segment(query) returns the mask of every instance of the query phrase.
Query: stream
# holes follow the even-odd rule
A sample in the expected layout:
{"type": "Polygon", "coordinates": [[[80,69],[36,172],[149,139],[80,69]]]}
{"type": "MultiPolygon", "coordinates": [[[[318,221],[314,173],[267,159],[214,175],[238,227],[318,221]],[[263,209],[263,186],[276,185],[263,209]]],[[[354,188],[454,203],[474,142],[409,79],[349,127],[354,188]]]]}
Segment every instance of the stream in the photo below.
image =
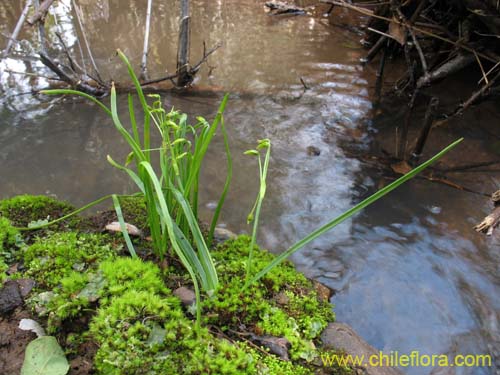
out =
{"type": "MultiPolygon", "coordinates": [[[[231,93],[225,116],[234,161],[234,176],[220,224],[240,234],[251,231],[245,222],[258,190],[258,165],[242,152],[255,146],[258,139],[269,138],[272,143],[272,154],[258,242],[275,253],[281,251],[389,182],[365,157],[379,149],[394,150],[394,127],[402,120],[404,104],[389,106],[381,113],[375,109],[373,93],[377,63],[363,67],[358,60],[367,53],[358,43],[361,36],[344,26],[361,22],[346,10],[335,11],[333,20],[320,16],[328,7],[319,6],[312,10],[315,16],[269,16],[260,0],[192,0],[191,61],[201,59],[204,40],[208,48],[221,41],[223,46],[209,58],[210,68],[204,65],[195,85],[218,88],[213,95],[162,94],[165,104],[186,111],[194,122],[197,114],[212,120],[225,91],[231,93]]],[[[500,241],[475,232],[472,227],[492,210],[487,197],[416,178],[292,256],[299,270],[337,291],[332,299],[338,321],[347,323],[379,351],[406,353],[416,350],[423,354],[492,354],[494,367],[435,369],[418,367],[401,369],[408,374],[500,374],[500,241]]],[[[22,93],[47,86],[47,80],[8,72],[31,72],[40,62],[7,58],[0,63],[0,198],[26,193],[51,195],[79,206],[110,193],[128,193],[135,190],[126,176],[106,163],[106,154],[124,161],[128,148],[104,113],[82,100],[50,100],[22,93]]],[[[146,2],[109,0],[81,0],[89,41],[102,75],[119,81],[127,78],[114,49],[121,48],[137,68],[141,58],[146,2]]],[[[469,155],[498,159],[500,106],[486,103],[481,109],[473,109],[446,128],[438,129],[430,146],[434,151],[463,135],[463,149],[454,151],[444,161],[470,163],[469,155]],[[466,125],[478,122],[482,127],[474,133],[466,125]]],[[[154,2],[148,71],[153,78],[175,71],[179,3],[175,1],[154,2]]],[[[217,137],[204,164],[201,186],[201,217],[209,219],[226,178],[222,137],[217,137]]],[[[500,188],[500,173],[453,173],[453,180],[486,195],[500,188]]],[[[78,55],[70,1],[59,1],[53,11],[66,44],[78,55]]],[[[20,2],[11,0],[0,3],[0,32],[11,33],[22,9],[20,2]]],[[[23,42],[20,48],[28,52],[37,48],[23,42]]],[[[119,101],[126,117],[126,97],[121,97],[119,101]]],[[[30,39],[30,29],[20,37],[30,39]]],[[[451,88],[463,88],[459,82],[451,88]]],[[[312,2],[297,1],[304,6],[312,2]]]]}

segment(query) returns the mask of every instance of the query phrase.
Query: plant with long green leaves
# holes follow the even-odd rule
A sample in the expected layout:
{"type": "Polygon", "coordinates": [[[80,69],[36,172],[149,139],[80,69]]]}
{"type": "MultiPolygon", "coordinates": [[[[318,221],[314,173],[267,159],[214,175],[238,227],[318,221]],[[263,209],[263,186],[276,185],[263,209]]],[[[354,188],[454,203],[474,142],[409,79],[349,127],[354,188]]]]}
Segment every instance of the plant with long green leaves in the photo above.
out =
{"type": "MultiPolygon", "coordinates": [[[[351,208],[298,241],[284,252],[277,256],[265,267],[252,276],[248,276],[248,272],[252,269],[252,264],[247,264],[247,271],[245,287],[248,287],[259,280],[279,264],[311,242],[351,217],[363,209],[381,198],[412,178],[442,157],[448,152],[460,143],[464,139],[460,138],[448,146],[433,157],[412,170],[351,208]]],[[[255,150],[251,150],[246,152],[259,156],[259,161],[260,183],[261,187],[258,196],[256,206],[257,206],[251,243],[255,244],[257,230],[255,229],[258,219],[258,215],[266,187],[265,175],[261,166],[260,159],[260,154],[255,150]]],[[[266,161],[268,161],[270,147],[270,143],[267,147],[266,161]]],[[[250,255],[247,262],[251,263],[252,259],[250,255]]],[[[265,171],[267,174],[267,165],[265,165],[265,171]]]]}
{"type": "MultiPolygon", "coordinates": [[[[132,130],[132,134],[123,126],[118,114],[116,89],[113,83],[111,88],[110,109],[97,99],[79,91],[66,89],[42,91],[44,94],[61,95],[78,95],[86,98],[95,103],[111,117],[116,128],[130,147],[131,151],[122,165],[108,156],[109,163],[128,174],[146,200],[148,222],[154,249],[158,256],[163,257],[169,248],[173,249],[190,275],[194,284],[197,302],[197,326],[199,327],[201,311],[199,282],[203,291],[210,293],[218,288],[218,276],[209,249],[217,221],[229,187],[232,173],[232,161],[223,116],[228,98],[227,94],[223,99],[214,121],[210,125],[203,117],[197,117],[197,124],[192,126],[187,123],[187,116],[173,109],[169,112],[164,110],[159,95],[150,95],[153,99],[153,103],[149,105],[139,82],[126,56],[118,49],[118,55],[126,65],[135,87],[143,112],[143,135],[141,139],[132,96],[128,94],[128,109],[132,130]],[[207,245],[198,223],[198,193],[201,165],[211,142],[219,127],[223,135],[227,160],[228,174],[223,190],[210,225],[209,240],[207,245]],[[161,145],[157,148],[151,148],[151,126],[155,126],[161,137],[161,145]],[[152,151],[158,151],[159,157],[160,173],[156,173],[151,163],[152,151]],[[135,163],[135,170],[130,167],[131,163],[135,163]]],[[[112,195],[113,202],[126,243],[131,255],[136,256],[135,250],[126,230],[118,196],[112,195]]]]}

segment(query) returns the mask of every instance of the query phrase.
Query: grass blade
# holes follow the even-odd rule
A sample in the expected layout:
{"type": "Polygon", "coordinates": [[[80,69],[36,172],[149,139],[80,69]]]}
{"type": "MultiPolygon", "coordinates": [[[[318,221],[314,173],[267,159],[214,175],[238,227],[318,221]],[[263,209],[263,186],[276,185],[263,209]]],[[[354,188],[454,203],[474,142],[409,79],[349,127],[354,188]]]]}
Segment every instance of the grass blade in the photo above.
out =
{"type": "Polygon", "coordinates": [[[99,106],[102,109],[110,116],[111,116],[111,112],[109,108],[107,107],[100,101],[94,97],[83,92],[78,91],[69,89],[55,89],[51,90],[41,90],[40,92],[41,94],[50,95],[75,95],[83,97],[93,102],[99,106]]]}
{"type": "Polygon", "coordinates": [[[423,170],[436,161],[461,142],[462,142],[463,138],[461,138],[448,146],[429,160],[415,168],[411,171],[369,197],[331,221],[311,233],[307,236],[297,242],[287,250],[279,255],[264,268],[260,271],[250,280],[244,285],[247,287],[261,278],[277,265],[282,262],[294,253],[312,241],[352,216],[398,187],[410,179],[414,177],[423,170]]]}
{"type": "Polygon", "coordinates": [[[222,116],[221,121],[221,128],[224,140],[225,150],[227,163],[226,166],[227,171],[225,184],[213,216],[210,227],[208,239],[208,246],[211,247],[213,240],[215,228],[219,218],[222,207],[225,201],[226,196],[232,179],[232,172],[233,166],[229,143],[228,135],[225,128],[224,119],[222,116]]]}
{"type": "Polygon", "coordinates": [[[207,277],[206,284],[202,284],[202,288],[207,291],[216,289],[218,285],[218,279],[216,270],[211,256],[200,229],[197,221],[192,211],[190,206],[183,195],[180,191],[171,186],[174,195],[183,211],[193,238],[196,244],[198,251],[199,260],[207,277]]]}
{"type": "Polygon", "coordinates": [[[116,194],[113,194],[112,197],[114,206],[120,226],[122,234],[123,234],[126,244],[130,254],[133,258],[137,258],[137,254],[136,253],[128,232],[119,201],[119,200],[116,194]]]}

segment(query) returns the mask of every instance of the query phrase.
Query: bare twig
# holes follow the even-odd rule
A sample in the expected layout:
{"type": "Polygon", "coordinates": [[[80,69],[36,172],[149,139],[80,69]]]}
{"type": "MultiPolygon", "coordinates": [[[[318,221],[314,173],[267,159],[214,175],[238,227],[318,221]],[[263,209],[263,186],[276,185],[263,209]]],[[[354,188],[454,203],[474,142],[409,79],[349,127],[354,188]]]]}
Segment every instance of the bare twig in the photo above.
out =
{"type": "Polygon", "coordinates": [[[383,77],[386,59],[388,47],[389,47],[389,43],[390,41],[389,40],[385,48],[383,49],[382,54],[379,65],[376,75],[375,92],[375,96],[377,103],[379,102],[381,95],[383,81],[383,77]]]}
{"type": "Polygon", "coordinates": [[[191,74],[196,74],[199,70],[202,64],[207,61],[208,57],[220,48],[222,47],[222,45],[219,41],[219,43],[209,50],[207,51],[206,52],[204,47],[204,49],[203,56],[201,60],[193,66],[191,70],[191,74]]]}
{"type": "MultiPolygon", "coordinates": [[[[176,74],[172,74],[162,77],[154,79],[146,80],[148,81],[141,82],[141,86],[144,86],[161,82],[169,80],[171,81],[179,76],[178,75],[176,72],[176,74]]],[[[175,82],[174,85],[175,87],[175,82]]]]}
{"type": "Polygon", "coordinates": [[[151,14],[152,4],[152,0],[148,0],[146,19],[145,31],[144,40],[143,52],[141,66],[141,70],[140,77],[143,81],[147,79],[147,62],[148,50],[149,40],[150,26],[151,14]]]}
{"type": "Polygon", "coordinates": [[[458,55],[443,64],[428,74],[423,76],[418,79],[417,83],[417,87],[421,88],[432,83],[461,70],[472,63],[474,60],[474,55],[470,54],[465,54],[459,53],[458,55]]]}
{"type": "Polygon", "coordinates": [[[16,41],[29,10],[29,8],[32,4],[33,0],[27,0],[25,6],[11,35],[8,41],[7,45],[2,54],[2,58],[7,56],[8,55],[13,44],[16,41]]]}
{"type": "MultiPolygon", "coordinates": [[[[37,5],[35,12],[27,21],[30,25],[33,25],[39,21],[43,24],[44,19],[50,7],[54,1],[55,0],[45,0],[39,5],[37,5]]],[[[36,0],[36,3],[39,3],[39,0],[36,0]]]]}
{"type": "Polygon", "coordinates": [[[24,75],[39,78],[43,78],[49,80],[63,81],[63,80],[57,77],[52,77],[40,74],[27,72],[21,72],[15,71],[8,69],[7,69],[4,71],[8,73],[15,74],[24,75]]]}
{"type": "Polygon", "coordinates": [[[464,110],[473,104],[487,96],[488,96],[488,92],[495,82],[500,80],[500,70],[496,75],[496,76],[491,79],[488,84],[483,85],[480,90],[476,91],[471,97],[462,104],[457,107],[448,117],[452,117],[459,114],[463,113],[464,110]]]}
{"type": "MultiPolygon", "coordinates": [[[[478,56],[493,63],[497,63],[498,59],[484,53],[479,52],[465,44],[458,41],[454,41],[426,30],[420,27],[414,26],[407,26],[412,28],[415,31],[425,35],[442,41],[453,45],[468,52],[472,53],[476,52],[478,56]]],[[[397,21],[391,18],[386,17],[375,14],[371,11],[348,3],[344,1],[332,0],[320,0],[320,2],[329,4],[333,4],[341,6],[358,12],[362,14],[383,20],[389,22],[393,23],[397,23],[397,21]]],[[[375,32],[375,30],[369,30],[375,32]]]]}
{"type": "Polygon", "coordinates": [[[60,79],[76,89],[84,92],[94,96],[102,96],[106,94],[106,90],[102,88],[98,87],[94,87],[83,81],[72,76],[61,69],[58,64],[54,61],[47,55],[40,53],[40,61],[57,75],[60,79]]]}
{"type": "Polygon", "coordinates": [[[437,108],[439,104],[439,99],[436,97],[431,98],[431,99],[424,118],[424,123],[422,127],[415,146],[410,159],[410,165],[416,165],[419,160],[432,127],[432,125],[437,108]]]}
{"type": "Polygon", "coordinates": [[[56,32],[55,34],[61,44],[63,48],[63,50],[67,58],[71,68],[73,71],[77,72],[77,67],[81,72],[85,71],[74,61],[69,52],[69,50],[66,45],[60,33],[56,32]]]}
{"type": "Polygon", "coordinates": [[[473,169],[500,164],[500,160],[493,160],[495,161],[481,162],[464,165],[459,166],[440,169],[434,168],[437,170],[444,173],[449,172],[462,172],[467,171],[473,169]]]}
{"type": "Polygon", "coordinates": [[[419,89],[416,89],[413,94],[407,109],[404,122],[401,131],[400,140],[399,138],[398,148],[396,152],[396,156],[406,161],[406,153],[407,143],[408,131],[411,120],[411,118],[415,104],[416,99],[419,93],[419,89]]]}
{"type": "Polygon", "coordinates": [[[361,63],[365,64],[369,63],[378,53],[384,46],[386,42],[387,37],[386,35],[382,35],[372,47],[368,52],[366,57],[361,59],[361,63]]]}
{"type": "Polygon", "coordinates": [[[104,84],[104,82],[99,73],[99,71],[96,64],[91,51],[90,45],[87,38],[82,17],[82,13],[81,10],[76,3],[76,0],[72,0],[72,2],[80,29],[87,51],[90,60],[93,67],[94,72],[98,79],[98,83],[104,84]]]}

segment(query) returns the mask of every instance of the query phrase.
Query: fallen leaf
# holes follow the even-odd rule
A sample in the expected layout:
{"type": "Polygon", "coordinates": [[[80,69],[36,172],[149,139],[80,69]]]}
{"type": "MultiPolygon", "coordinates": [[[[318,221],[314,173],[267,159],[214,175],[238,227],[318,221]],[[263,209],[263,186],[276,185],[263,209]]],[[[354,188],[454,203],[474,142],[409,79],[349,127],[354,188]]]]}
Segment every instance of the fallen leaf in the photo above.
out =
{"type": "Polygon", "coordinates": [[[406,161],[402,161],[391,165],[391,168],[395,173],[404,175],[412,170],[412,168],[406,161]]]}
{"type": "Polygon", "coordinates": [[[26,348],[25,357],[21,371],[21,375],[66,375],[69,369],[69,365],[63,351],[54,336],[42,336],[30,342],[26,348]]]}
{"type": "Polygon", "coordinates": [[[395,19],[394,18],[394,22],[390,22],[389,27],[389,35],[394,39],[401,45],[405,45],[407,36],[406,29],[406,28],[395,19]]]}

